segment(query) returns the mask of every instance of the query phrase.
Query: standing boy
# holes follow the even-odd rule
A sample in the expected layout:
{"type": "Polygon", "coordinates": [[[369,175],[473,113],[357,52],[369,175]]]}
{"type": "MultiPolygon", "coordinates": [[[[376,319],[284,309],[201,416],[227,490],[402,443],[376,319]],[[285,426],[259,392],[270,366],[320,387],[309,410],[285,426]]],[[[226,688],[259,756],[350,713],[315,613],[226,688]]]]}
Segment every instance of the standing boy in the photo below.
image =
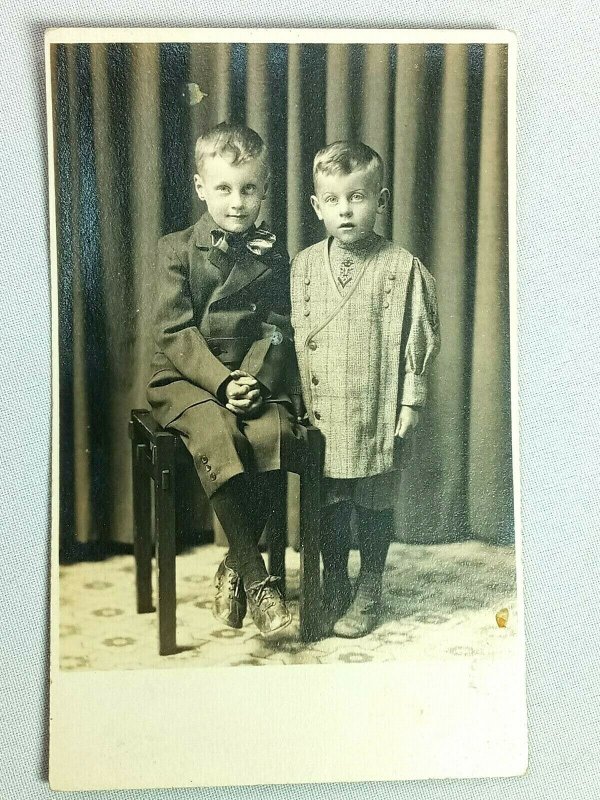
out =
{"type": "Polygon", "coordinates": [[[240,628],[248,605],[253,619],[263,636],[275,633],[292,621],[274,577],[269,575],[257,546],[269,512],[269,494],[278,486],[277,471],[285,467],[285,454],[301,443],[288,390],[293,351],[289,335],[289,260],[285,250],[268,230],[254,226],[268,187],[269,175],[266,146],[252,129],[223,122],[197,140],[195,190],[208,209],[195,225],[159,240],[155,295],[155,352],[147,395],[155,417],[162,426],[178,430],[192,455],[198,475],[228,538],[229,551],[215,575],[214,615],[229,627],[240,628]]]}
{"type": "Polygon", "coordinates": [[[313,169],[314,193],[310,200],[328,235],[326,239],[302,251],[292,262],[292,319],[304,398],[310,422],[321,429],[325,439],[324,492],[321,531],[321,548],[324,570],[324,604],[335,635],[351,638],[364,636],[376,626],[380,614],[382,575],[394,527],[393,511],[400,479],[398,445],[418,424],[419,410],[426,402],[426,371],[440,346],[434,279],[415,256],[373,232],[377,216],[385,211],[390,192],[383,186],[383,159],[365,144],[339,141],[324,148],[315,156],[313,169]],[[354,509],[362,565],[354,593],[349,580],[350,518],[354,509]]]}

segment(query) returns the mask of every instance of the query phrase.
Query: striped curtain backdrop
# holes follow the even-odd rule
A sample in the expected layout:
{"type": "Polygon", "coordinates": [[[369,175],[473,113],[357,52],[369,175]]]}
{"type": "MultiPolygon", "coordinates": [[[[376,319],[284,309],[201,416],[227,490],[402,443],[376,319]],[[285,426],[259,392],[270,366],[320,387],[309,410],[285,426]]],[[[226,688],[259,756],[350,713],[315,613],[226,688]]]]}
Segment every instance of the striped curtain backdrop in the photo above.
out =
{"type": "Polygon", "coordinates": [[[61,528],[63,541],[132,541],[130,459],[127,425],[130,408],[144,406],[151,353],[151,280],[157,238],[193,223],[203,210],[193,191],[193,152],[196,136],[223,119],[242,121],[258,131],[270,147],[273,179],[263,217],[288,244],[290,255],[323,237],[322,227],[310,207],[312,158],[319,147],[338,138],[359,138],[378,151],[384,160],[393,203],[379,230],[417,255],[437,278],[443,346],[431,378],[430,403],[417,436],[414,457],[397,504],[397,536],[402,541],[436,542],[474,537],[495,543],[513,541],[509,367],[509,316],[507,234],[507,51],[505,45],[337,44],[86,44],[53,46],[51,59],[57,208],[60,323],[60,409],[61,528]]]}

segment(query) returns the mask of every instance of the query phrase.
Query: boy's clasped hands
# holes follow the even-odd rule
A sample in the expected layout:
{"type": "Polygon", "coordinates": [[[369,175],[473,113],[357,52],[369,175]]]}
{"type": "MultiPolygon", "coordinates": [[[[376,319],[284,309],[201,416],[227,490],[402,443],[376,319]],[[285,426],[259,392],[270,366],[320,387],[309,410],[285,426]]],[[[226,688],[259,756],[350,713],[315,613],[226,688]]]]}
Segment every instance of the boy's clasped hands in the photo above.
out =
{"type": "Polygon", "coordinates": [[[230,379],[225,388],[225,394],[227,399],[226,408],[233,413],[239,416],[246,417],[253,417],[261,407],[264,401],[259,382],[247,372],[238,369],[231,373],[230,379]]]}

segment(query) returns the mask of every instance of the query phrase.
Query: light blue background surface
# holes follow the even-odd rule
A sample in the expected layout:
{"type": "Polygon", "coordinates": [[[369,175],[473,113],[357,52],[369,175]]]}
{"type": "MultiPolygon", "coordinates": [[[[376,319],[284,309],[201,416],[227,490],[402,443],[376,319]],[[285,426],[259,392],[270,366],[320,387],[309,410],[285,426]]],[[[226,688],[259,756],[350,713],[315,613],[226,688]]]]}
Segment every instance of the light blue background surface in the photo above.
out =
{"type": "Polygon", "coordinates": [[[327,7],[317,0],[271,0],[244,7],[235,0],[115,2],[31,3],[24,10],[6,0],[2,3],[1,140],[0,356],[3,369],[0,384],[0,484],[2,555],[0,562],[0,673],[1,677],[0,796],[4,798],[45,798],[51,794],[45,781],[46,725],[49,474],[50,364],[46,141],[43,30],[52,26],[301,26],[501,28],[516,30],[519,37],[518,94],[518,270],[519,274],[521,451],[530,741],[530,769],[527,777],[515,779],[289,787],[68,794],[78,798],[282,798],[405,798],[409,800],[471,800],[475,798],[563,798],[588,800],[600,796],[599,755],[600,668],[598,664],[600,573],[600,332],[599,184],[600,174],[600,23],[596,4],[579,2],[534,3],[442,1],[367,4],[348,0],[327,7]]]}

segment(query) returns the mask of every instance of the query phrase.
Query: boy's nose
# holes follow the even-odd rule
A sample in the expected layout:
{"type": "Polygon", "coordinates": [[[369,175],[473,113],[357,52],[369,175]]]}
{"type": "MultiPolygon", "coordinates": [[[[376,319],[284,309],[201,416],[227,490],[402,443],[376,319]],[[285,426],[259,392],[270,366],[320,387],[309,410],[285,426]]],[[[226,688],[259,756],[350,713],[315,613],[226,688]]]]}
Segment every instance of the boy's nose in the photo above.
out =
{"type": "Polygon", "coordinates": [[[351,215],[352,211],[351,205],[347,203],[343,203],[339,205],[338,209],[340,216],[347,217],[351,215]]]}

